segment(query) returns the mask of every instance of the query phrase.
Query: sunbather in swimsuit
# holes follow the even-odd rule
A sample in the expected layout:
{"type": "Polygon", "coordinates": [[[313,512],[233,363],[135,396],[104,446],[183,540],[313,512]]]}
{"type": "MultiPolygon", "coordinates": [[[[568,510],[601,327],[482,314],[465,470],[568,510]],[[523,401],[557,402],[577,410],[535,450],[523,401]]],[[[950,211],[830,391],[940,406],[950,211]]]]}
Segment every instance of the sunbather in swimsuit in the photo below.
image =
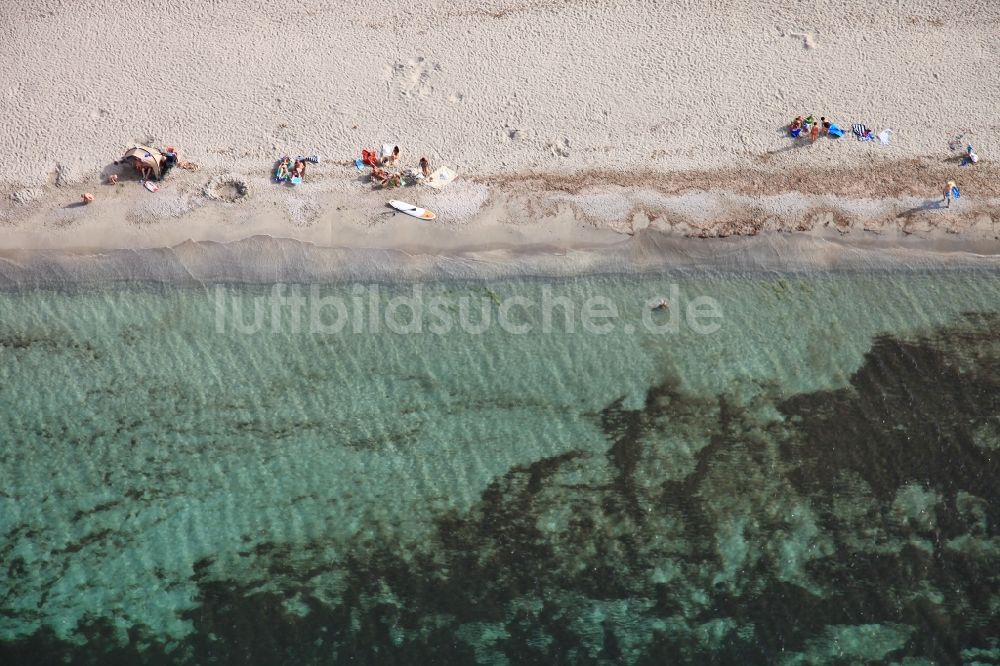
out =
{"type": "Polygon", "coordinates": [[[388,172],[384,168],[377,166],[372,168],[371,178],[373,183],[384,187],[388,182],[388,172]]]}
{"type": "Polygon", "coordinates": [[[800,135],[802,128],[802,124],[803,120],[801,116],[799,116],[794,119],[789,128],[791,136],[796,139],[800,135]]]}
{"type": "Polygon", "coordinates": [[[949,209],[953,196],[954,196],[954,192],[957,188],[957,184],[953,181],[947,181],[944,192],[944,199],[949,209]]]}
{"type": "Polygon", "coordinates": [[[289,165],[290,167],[290,158],[284,157],[279,164],[276,175],[276,181],[282,182],[290,178],[289,165]]]}

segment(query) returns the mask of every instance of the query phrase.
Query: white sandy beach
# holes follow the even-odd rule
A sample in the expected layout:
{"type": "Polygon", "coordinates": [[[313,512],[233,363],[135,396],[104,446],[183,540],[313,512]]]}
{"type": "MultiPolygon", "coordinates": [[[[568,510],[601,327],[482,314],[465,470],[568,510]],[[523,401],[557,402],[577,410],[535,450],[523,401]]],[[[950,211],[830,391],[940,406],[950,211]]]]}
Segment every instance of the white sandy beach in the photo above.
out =
{"type": "Polygon", "coordinates": [[[593,233],[633,234],[646,228],[689,236],[746,235],[769,231],[834,230],[926,236],[970,232],[976,242],[995,238],[1000,216],[1000,104],[1000,4],[990,1],[871,3],[860,16],[841,3],[824,1],[790,7],[778,2],[520,2],[509,0],[434,2],[403,7],[383,0],[343,3],[172,2],[146,6],[107,0],[90,3],[6,3],[0,27],[0,249],[169,247],[187,239],[232,241],[263,233],[339,247],[570,247],[605,242],[593,233]],[[376,192],[351,163],[361,149],[396,142],[408,167],[422,156],[457,169],[460,179],[440,193],[423,186],[376,192]],[[199,171],[174,170],[154,195],[127,178],[114,187],[101,183],[125,148],[135,143],[176,147],[199,171]],[[855,122],[895,130],[889,145],[843,139],[791,140],[784,128],[794,116],[812,113],[848,127],[855,122]],[[322,159],[297,189],[269,182],[273,161],[282,154],[319,154],[322,159]],[[225,172],[247,180],[251,194],[240,203],[219,203],[203,196],[207,182],[225,172]],[[432,225],[385,212],[390,197],[435,209],[439,217],[432,225]],[[945,180],[960,182],[964,198],[950,211],[936,205],[945,180]],[[975,167],[958,166],[966,142],[983,157],[975,167]],[[84,190],[96,194],[94,205],[75,206],[84,190]]]}

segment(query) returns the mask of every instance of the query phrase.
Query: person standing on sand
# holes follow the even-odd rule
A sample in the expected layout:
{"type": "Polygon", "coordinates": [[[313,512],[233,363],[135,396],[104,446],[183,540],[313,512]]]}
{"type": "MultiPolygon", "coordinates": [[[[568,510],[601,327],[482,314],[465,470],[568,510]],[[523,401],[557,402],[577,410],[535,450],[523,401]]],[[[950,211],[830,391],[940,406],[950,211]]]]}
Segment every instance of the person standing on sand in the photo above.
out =
{"type": "Polygon", "coordinates": [[[944,199],[946,203],[946,207],[950,208],[953,193],[957,188],[955,181],[948,181],[944,193],[944,199]]]}
{"type": "Polygon", "coordinates": [[[430,174],[430,169],[429,162],[426,157],[421,157],[419,164],[422,174],[424,178],[428,178],[430,174]]]}
{"type": "Polygon", "coordinates": [[[811,144],[815,142],[819,135],[819,124],[814,123],[811,128],[810,132],[810,136],[811,144]]]}

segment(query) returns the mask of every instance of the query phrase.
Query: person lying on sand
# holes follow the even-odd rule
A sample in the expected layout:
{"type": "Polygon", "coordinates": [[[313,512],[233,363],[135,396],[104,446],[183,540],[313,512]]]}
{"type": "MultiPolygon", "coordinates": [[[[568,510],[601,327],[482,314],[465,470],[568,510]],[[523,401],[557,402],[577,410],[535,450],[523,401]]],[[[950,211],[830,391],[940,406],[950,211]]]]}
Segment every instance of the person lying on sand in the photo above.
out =
{"type": "Polygon", "coordinates": [[[382,167],[378,166],[372,167],[371,179],[374,184],[385,187],[387,185],[389,178],[388,172],[382,167]]]}
{"type": "Polygon", "coordinates": [[[294,165],[292,173],[292,177],[297,177],[301,179],[304,179],[306,169],[305,162],[301,160],[297,160],[294,165]]]}
{"type": "Polygon", "coordinates": [[[289,170],[291,163],[290,157],[283,157],[278,166],[276,174],[276,181],[283,182],[290,178],[290,172],[289,170]]]}
{"type": "Polygon", "coordinates": [[[152,169],[149,167],[145,167],[142,162],[132,156],[125,158],[126,163],[133,167],[134,170],[140,174],[141,180],[149,180],[152,174],[152,169]]]}

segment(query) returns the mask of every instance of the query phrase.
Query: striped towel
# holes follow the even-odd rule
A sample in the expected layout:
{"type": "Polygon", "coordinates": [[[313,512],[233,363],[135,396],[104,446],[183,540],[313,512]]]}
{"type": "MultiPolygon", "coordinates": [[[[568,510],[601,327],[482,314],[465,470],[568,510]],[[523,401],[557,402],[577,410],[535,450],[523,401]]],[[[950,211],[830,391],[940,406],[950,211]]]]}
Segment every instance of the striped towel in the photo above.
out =
{"type": "Polygon", "coordinates": [[[872,131],[863,124],[857,123],[852,125],[852,131],[859,141],[869,141],[873,140],[872,131]]]}

